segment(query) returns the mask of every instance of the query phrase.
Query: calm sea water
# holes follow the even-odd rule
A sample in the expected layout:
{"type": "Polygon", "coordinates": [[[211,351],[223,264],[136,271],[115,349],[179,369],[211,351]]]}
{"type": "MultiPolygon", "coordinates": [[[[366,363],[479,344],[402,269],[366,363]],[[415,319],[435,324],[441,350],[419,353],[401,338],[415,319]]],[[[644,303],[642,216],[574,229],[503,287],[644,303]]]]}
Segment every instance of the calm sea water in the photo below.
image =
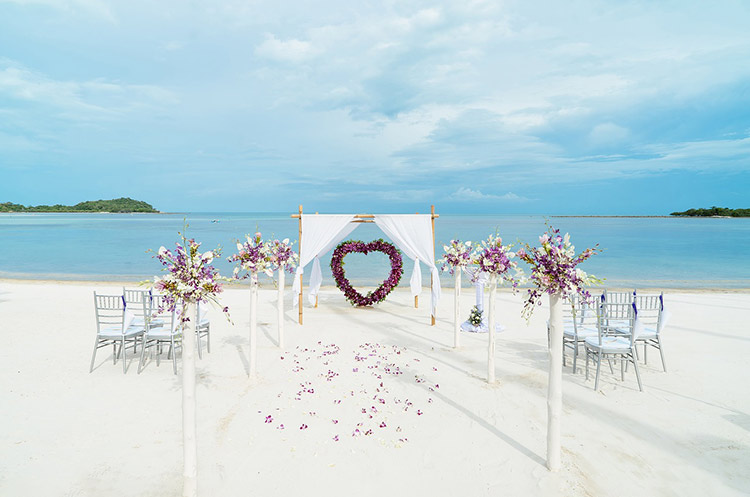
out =
{"type": "MultiPolygon", "coordinates": [[[[146,250],[157,250],[161,246],[173,247],[186,219],[189,226],[186,233],[200,242],[205,250],[221,245],[226,256],[234,252],[236,240],[259,229],[267,237],[298,239],[298,222],[287,214],[249,213],[197,213],[186,214],[0,214],[0,244],[3,256],[0,260],[0,277],[22,279],[92,279],[115,280],[147,279],[159,273],[161,265],[146,250]]],[[[605,286],[651,288],[750,288],[750,219],[650,218],[565,218],[549,218],[554,226],[569,233],[578,250],[598,244],[604,251],[583,264],[583,269],[605,279],[605,286]]],[[[541,216],[467,215],[442,215],[436,221],[436,256],[441,257],[443,244],[453,238],[478,241],[497,230],[506,242],[526,241],[535,246],[548,218],[541,216]]],[[[346,260],[347,275],[355,284],[374,285],[386,278],[388,270],[387,257],[381,254],[365,255],[350,254],[346,260]]],[[[386,237],[373,224],[363,224],[349,237],[366,241],[386,237]]],[[[333,285],[328,268],[330,255],[323,260],[324,285],[333,285]]],[[[231,266],[223,257],[218,266],[222,274],[231,275],[231,266]]],[[[407,286],[412,264],[405,262],[405,273],[400,285],[407,286]]],[[[443,276],[442,283],[450,286],[452,278],[443,276]]],[[[429,273],[423,269],[426,282],[429,273]]]]}

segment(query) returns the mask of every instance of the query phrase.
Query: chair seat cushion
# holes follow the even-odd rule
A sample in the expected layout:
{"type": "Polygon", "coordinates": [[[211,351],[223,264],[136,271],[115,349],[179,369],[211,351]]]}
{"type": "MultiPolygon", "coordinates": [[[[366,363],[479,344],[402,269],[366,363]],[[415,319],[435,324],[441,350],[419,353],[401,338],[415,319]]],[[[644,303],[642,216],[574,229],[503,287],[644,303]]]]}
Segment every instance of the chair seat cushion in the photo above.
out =
{"type": "MultiPolygon", "coordinates": [[[[149,324],[150,328],[162,327],[166,325],[166,321],[161,318],[156,318],[151,320],[149,324]]],[[[133,325],[141,327],[145,327],[145,320],[142,316],[134,318],[133,325]]]]}
{"type": "Polygon", "coordinates": [[[612,336],[602,337],[602,342],[600,346],[599,341],[599,336],[587,337],[585,340],[585,345],[590,348],[597,350],[600,350],[605,353],[610,352],[625,352],[631,349],[630,339],[629,338],[612,336]]]}
{"type": "Polygon", "coordinates": [[[620,328],[624,329],[628,329],[631,325],[631,321],[626,319],[608,319],[607,322],[607,327],[614,329],[620,328]]]}
{"type": "Polygon", "coordinates": [[[640,334],[638,335],[637,339],[642,340],[657,338],[658,334],[657,330],[655,328],[651,327],[644,327],[640,334]]]}
{"type": "MultiPolygon", "coordinates": [[[[171,338],[172,334],[168,327],[160,327],[162,328],[150,329],[146,334],[146,338],[149,339],[168,340],[171,338]]],[[[175,336],[179,335],[179,333],[175,333],[175,336]]]]}
{"type": "MultiPolygon", "coordinates": [[[[596,327],[586,326],[579,326],[577,332],[578,338],[581,339],[592,336],[598,336],[598,331],[596,327]]],[[[576,337],[576,330],[572,327],[565,327],[564,331],[564,335],[570,337],[576,337]]]]}
{"type": "Polygon", "coordinates": [[[626,336],[630,336],[631,332],[630,328],[627,326],[624,326],[620,327],[610,328],[610,331],[613,333],[626,336]]]}
{"type": "MultiPolygon", "coordinates": [[[[115,325],[111,326],[107,326],[100,329],[98,335],[105,338],[120,338],[123,336],[122,327],[115,325]]],[[[137,335],[143,333],[144,329],[142,326],[132,325],[125,331],[124,336],[129,338],[137,335]]]]}

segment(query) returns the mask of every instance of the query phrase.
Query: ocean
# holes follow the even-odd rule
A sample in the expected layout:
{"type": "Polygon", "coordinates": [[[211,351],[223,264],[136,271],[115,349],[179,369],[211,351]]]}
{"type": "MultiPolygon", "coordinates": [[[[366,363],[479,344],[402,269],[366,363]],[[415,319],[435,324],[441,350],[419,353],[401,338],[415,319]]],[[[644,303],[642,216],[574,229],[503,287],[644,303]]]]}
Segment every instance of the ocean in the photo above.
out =
{"type": "MultiPolygon", "coordinates": [[[[582,269],[605,280],[603,286],[631,288],[688,288],[707,289],[750,288],[750,219],[590,217],[547,217],[540,215],[459,215],[441,214],[435,223],[436,257],[441,258],[443,244],[455,239],[478,241],[497,231],[506,243],[527,242],[536,246],[547,221],[563,232],[569,232],[578,251],[598,244],[603,251],[581,265],[582,269]]],[[[161,245],[172,248],[187,222],[187,236],[202,243],[202,251],[221,245],[224,255],[216,264],[222,274],[230,276],[233,268],[225,258],[236,251],[236,240],[260,230],[265,237],[298,239],[298,222],[286,213],[103,214],[31,213],[27,214],[0,214],[0,278],[17,279],[101,280],[146,280],[159,273],[161,266],[148,250],[157,251],[161,245]]],[[[353,283],[366,287],[380,283],[390,271],[384,254],[363,255],[351,254],[346,259],[347,276],[353,283]]],[[[348,238],[366,241],[386,237],[374,224],[361,224],[348,238]]],[[[329,255],[322,260],[324,285],[334,285],[330,274],[329,255]]],[[[401,286],[407,287],[412,263],[405,261],[401,286]]],[[[446,274],[440,277],[443,286],[452,286],[452,277],[446,274]]],[[[429,281],[429,272],[423,268],[425,283],[429,281]]]]}

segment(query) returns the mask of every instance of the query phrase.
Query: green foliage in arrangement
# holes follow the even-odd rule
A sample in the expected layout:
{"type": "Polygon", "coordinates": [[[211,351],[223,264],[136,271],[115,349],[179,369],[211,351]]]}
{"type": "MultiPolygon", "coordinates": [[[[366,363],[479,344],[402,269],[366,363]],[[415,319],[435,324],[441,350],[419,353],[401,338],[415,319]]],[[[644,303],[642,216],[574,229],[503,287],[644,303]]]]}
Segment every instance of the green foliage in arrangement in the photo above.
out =
{"type": "Polygon", "coordinates": [[[119,199],[88,201],[81,202],[72,206],[57,204],[51,206],[47,205],[26,206],[9,202],[4,203],[0,203],[0,212],[97,212],[120,213],[131,213],[135,212],[144,213],[159,213],[151,205],[143,201],[134,200],[130,198],[117,198],[119,199]]]}
{"type": "Polygon", "coordinates": [[[483,311],[478,309],[476,305],[472,307],[469,319],[468,318],[469,323],[475,326],[480,326],[482,323],[482,317],[483,311]]]}
{"type": "Polygon", "coordinates": [[[697,217],[713,217],[717,216],[726,217],[750,217],[750,209],[731,209],[723,207],[711,206],[713,207],[707,209],[705,208],[692,209],[682,212],[673,212],[669,215],[674,216],[697,217]]]}

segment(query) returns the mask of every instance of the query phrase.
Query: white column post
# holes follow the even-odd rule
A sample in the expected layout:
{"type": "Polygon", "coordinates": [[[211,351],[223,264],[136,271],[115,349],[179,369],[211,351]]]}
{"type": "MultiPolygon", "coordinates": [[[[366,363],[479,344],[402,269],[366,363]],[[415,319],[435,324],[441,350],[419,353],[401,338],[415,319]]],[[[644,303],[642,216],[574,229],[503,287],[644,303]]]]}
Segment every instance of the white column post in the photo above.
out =
{"type": "Polygon", "coordinates": [[[461,320],[460,311],[461,278],[461,269],[457,267],[455,272],[454,293],[454,348],[458,348],[460,345],[460,324],[461,320]]]}
{"type": "Polygon", "coordinates": [[[285,267],[281,265],[278,270],[278,341],[278,347],[284,349],[284,297],[285,275],[284,273],[285,267]]]}
{"type": "Polygon", "coordinates": [[[257,371],[257,316],[258,294],[258,275],[254,271],[251,275],[251,288],[250,323],[250,344],[249,367],[249,375],[254,376],[257,371]]]}
{"type": "Polygon", "coordinates": [[[196,334],[196,307],[194,303],[187,303],[183,308],[183,315],[190,319],[183,322],[182,343],[182,378],[183,436],[183,456],[184,460],[183,479],[183,497],[195,497],[197,493],[197,445],[196,436],[197,432],[196,413],[196,385],[195,362],[196,334]]]}
{"type": "Polygon", "coordinates": [[[495,323],[496,319],[495,312],[495,303],[497,287],[497,275],[491,274],[489,281],[490,288],[489,305],[489,312],[488,323],[489,327],[488,334],[488,383],[495,383],[495,323]]]}
{"type": "Polygon", "coordinates": [[[549,294],[550,306],[550,328],[548,350],[549,348],[549,365],[548,396],[547,459],[547,466],[549,470],[556,471],[560,469],[561,449],[561,424],[562,400],[562,361],[563,345],[562,338],[563,332],[562,311],[562,299],[560,294],[549,294]]]}

